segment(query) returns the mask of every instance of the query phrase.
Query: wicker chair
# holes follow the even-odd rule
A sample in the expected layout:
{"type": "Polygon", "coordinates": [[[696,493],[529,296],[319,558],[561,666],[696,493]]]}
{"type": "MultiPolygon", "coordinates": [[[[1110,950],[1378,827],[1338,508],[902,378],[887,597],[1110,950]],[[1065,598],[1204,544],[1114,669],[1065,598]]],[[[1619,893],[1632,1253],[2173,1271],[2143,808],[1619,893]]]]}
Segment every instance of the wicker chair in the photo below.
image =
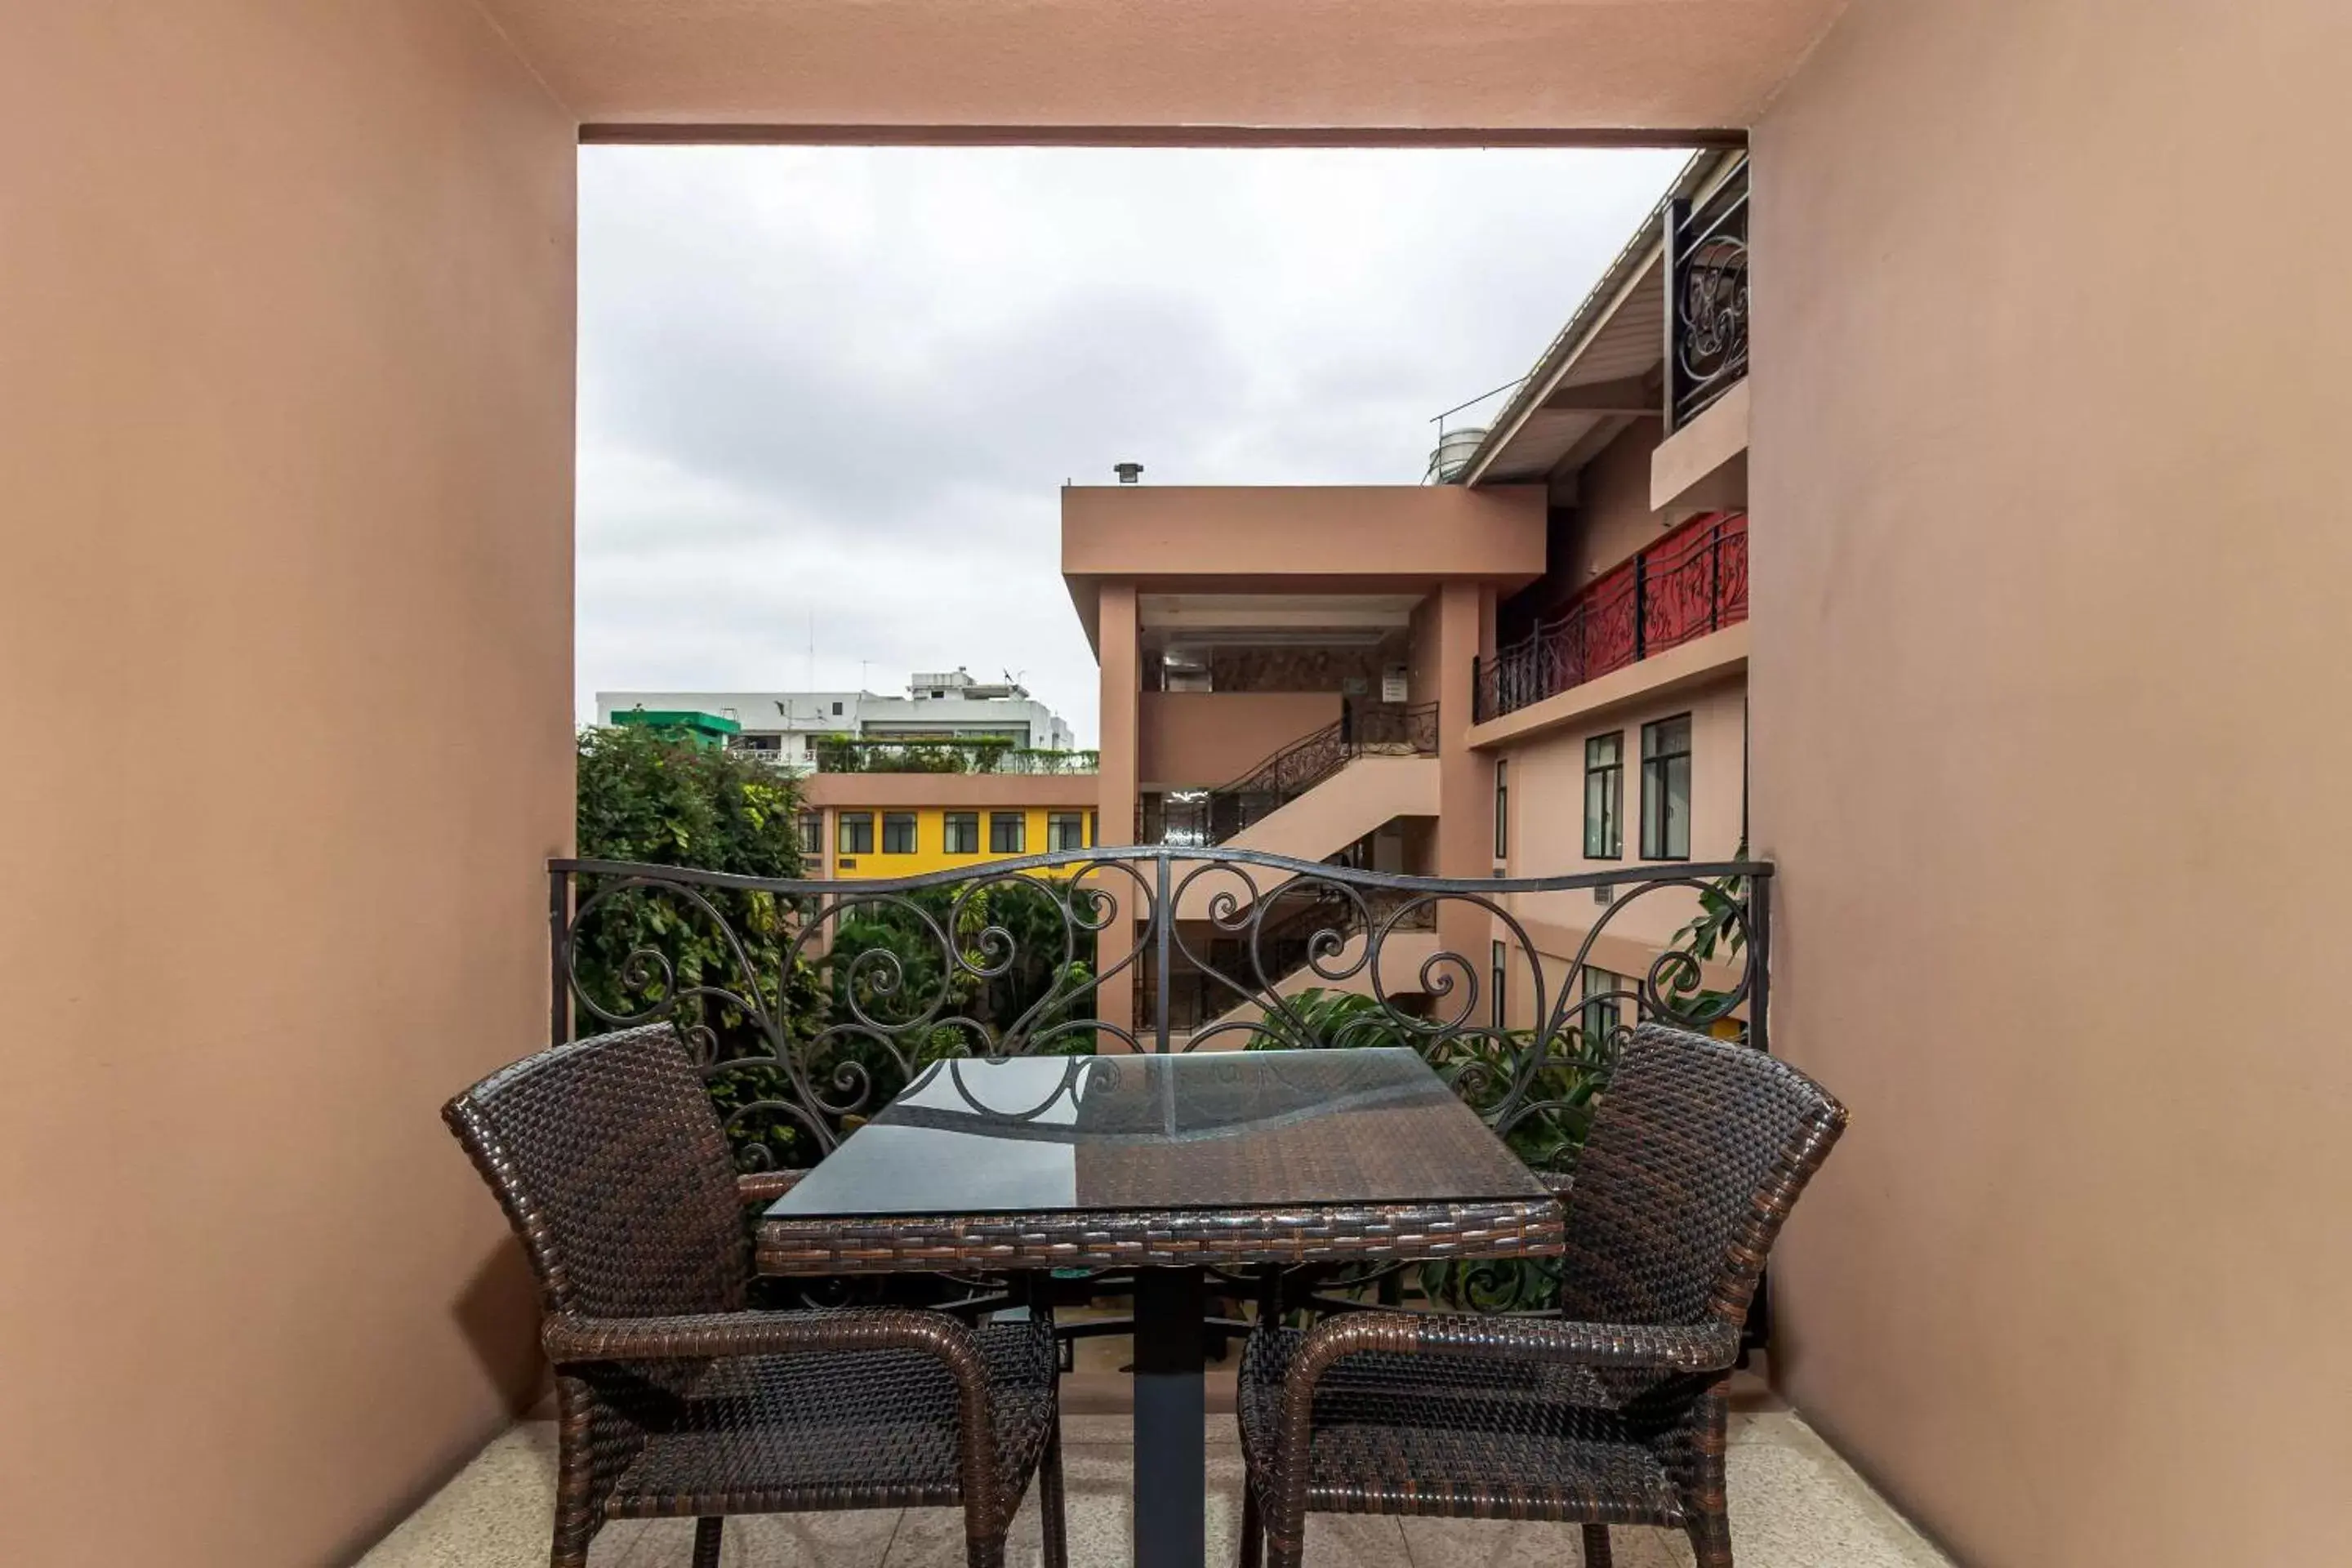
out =
{"type": "Polygon", "coordinates": [[[793,1173],[737,1177],[719,1121],[686,1052],[667,1026],[610,1034],[552,1048],[506,1068],[450,1102],[444,1115],[497,1195],[527,1248],[544,1297],[543,1344],[556,1369],[561,1452],[551,1563],[579,1568],[603,1523],[619,1518],[695,1517],[697,1568],[715,1568],[727,1514],[961,1505],[971,1564],[1002,1564],[1006,1531],[1032,1474],[1039,1471],[1048,1564],[1065,1563],[1054,1341],[1049,1321],[967,1326],[940,1312],[884,1308],[784,1313],[745,1310],[748,1247],[740,1205],[784,1191],[793,1173]]]}
{"type": "Polygon", "coordinates": [[[1587,1568],[1608,1568],[1610,1525],[1672,1526],[1687,1531],[1701,1568],[1732,1564],[1725,1495],[1726,1383],[1766,1254],[1791,1205],[1844,1127],[1845,1110],[1804,1076],[1757,1050],[1654,1026],[1642,1026],[1626,1044],[1578,1163],[1568,1205],[1560,1320],[1363,1311],[1326,1319],[1304,1332],[1266,1325],[1255,1331],[1243,1356],[1239,1412],[1250,1483],[1244,1506],[1242,1563],[1297,1568],[1309,1510],[1582,1522],[1587,1568]]]}

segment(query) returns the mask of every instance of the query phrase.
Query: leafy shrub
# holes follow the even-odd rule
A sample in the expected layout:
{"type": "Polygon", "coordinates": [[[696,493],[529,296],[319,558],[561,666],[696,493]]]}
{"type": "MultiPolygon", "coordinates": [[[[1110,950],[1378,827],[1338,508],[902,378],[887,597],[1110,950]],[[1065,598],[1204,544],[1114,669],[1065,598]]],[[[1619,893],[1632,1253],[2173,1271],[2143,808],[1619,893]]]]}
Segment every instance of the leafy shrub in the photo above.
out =
{"type": "MultiPolygon", "coordinates": [[[[833,1016],[838,1024],[860,1019],[886,1033],[928,1017],[968,1019],[971,1025],[935,1025],[923,1037],[919,1059],[970,1055],[1016,1031],[1016,1049],[1061,1025],[1092,1014],[1096,934],[1064,919],[1068,891],[1041,879],[1010,878],[972,888],[923,888],[846,909],[835,932],[832,963],[833,1016]]],[[[1044,1041],[1047,1054],[1066,1054],[1074,1038],[1091,1044],[1092,1031],[1072,1031],[1044,1041]]]]}
{"type": "MultiPolygon", "coordinates": [[[[583,874],[575,889],[574,975],[583,1005],[575,1005],[576,1032],[595,1034],[655,1012],[672,998],[679,1028],[709,1063],[769,1054],[776,1047],[751,1013],[727,997],[690,994],[707,986],[757,1005],[790,1038],[805,1033],[824,1001],[804,962],[785,975],[788,915],[772,893],[699,889],[708,910],[675,889],[618,888],[608,879],[583,874]]],[[[803,872],[796,828],[801,796],[793,778],[751,753],[697,745],[684,731],[631,726],[583,729],[577,749],[577,840],[580,858],[648,863],[770,878],[796,878],[803,872]]],[[[712,1076],[711,1093],[746,1163],[810,1163],[819,1153],[815,1141],[788,1117],[744,1108],[788,1097],[783,1076],[772,1068],[748,1066],[712,1076]]]]}
{"type": "Polygon", "coordinates": [[[1285,1007],[1266,1007],[1260,1030],[1250,1033],[1244,1048],[1254,1050],[1417,1046],[1420,1042],[1412,1028],[1389,1006],[1372,995],[1309,986],[1287,1000],[1285,1007]]]}
{"type": "Polygon", "coordinates": [[[1080,774],[1097,773],[1100,755],[1097,752],[1017,747],[1003,739],[909,738],[895,741],[868,741],[844,734],[817,738],[813,743],[817,769],[827,773],[1080,774]]]}
{"type": "Polygon", "coordinates": [[[998,760],[1013,749],[1010,742],[995,740],[909,741],[887,742],[866,742],[845,736],[826,736],[813,742],[820,771],[835,773],[994,773],[998,760]]]}
{"type": "Polygon", "coordinates": [[[682,731],[631,726],[582,729],[577,749],[577,837],[581,857],[627,860],[774,878],[797,878],[803,870],[795,829],[801,796],[794,778],[751,752],[698,745],[682,731]]]}

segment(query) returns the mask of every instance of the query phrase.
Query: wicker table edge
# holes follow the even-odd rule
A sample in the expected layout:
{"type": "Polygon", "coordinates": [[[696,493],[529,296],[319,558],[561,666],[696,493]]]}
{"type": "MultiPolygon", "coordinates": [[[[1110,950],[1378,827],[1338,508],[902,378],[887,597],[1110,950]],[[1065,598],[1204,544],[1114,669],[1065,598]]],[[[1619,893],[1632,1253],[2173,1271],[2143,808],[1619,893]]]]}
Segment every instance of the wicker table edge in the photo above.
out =
{"type": "Polygon", "coordinates": [[[1126,1210],[949,1216],[918,1215],[765,1219],[759,1226],[755,1261],[760,1273],[774,1276],[941,1270],[954,1268],[1105,1268],[1304,1263],[1371,1258],[1418,1260],[1461,1258],[1557,1256],[1563,1248],[1563,1215],[1556,1200],[1538,1198],[1476,1202],[1355,1205],[1174,1211],[1126,1210]]]}

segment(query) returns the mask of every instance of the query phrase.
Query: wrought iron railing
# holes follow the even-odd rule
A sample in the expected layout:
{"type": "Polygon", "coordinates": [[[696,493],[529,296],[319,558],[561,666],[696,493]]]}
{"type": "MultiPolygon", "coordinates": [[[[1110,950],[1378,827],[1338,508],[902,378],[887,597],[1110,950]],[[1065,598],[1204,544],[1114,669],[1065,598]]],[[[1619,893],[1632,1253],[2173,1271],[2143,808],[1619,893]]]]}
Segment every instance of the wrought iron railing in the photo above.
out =
{"type": "Polygon", "coordinates": [[[1163,984],[1170,990],[1170,1030],[1187,1037],[1232,1015],[1250,1010],[1250,997],[1238,993],[1222,975],[1241,968],[1265,975],[1271,986],[1288,989],[1295,977],[1301,994],[1318,991],[1318,955],[1338,955],[1378,928],[1385,939],[1403,931],[1433,931],[1435,907],[1392,889],[1363,889],[1360,896],[1318,885],[1282,900],[1284,908],[1258,924],[1246,947],[1237,937],[1215,936],[1209,942],[1209,970],[1193,969],[1181,962],[1163,978],[1153,955],[1147,953],[1136,990],[1130,1025],[1141,1032],[1158,1017],[1158,994],[1163,984]]]}
{"type": "Polygon", "coordinates": [[[1481,722],[1502,716],[1685,642],[1748,618],[1748,520],[1745,513],[1713,513],[1692,520],[1589,585],[1559,615],[1538,624],[1533,632],[1479,664],[1475,679],[1475,719],[1481,722]]]}
{"type": "Polygon", "coordinates": [[[1147,842],[1198,848],[1221,845],[1333,775],[1349,762],[1365,755],[1434,755],[1438,743],[1438,707],[1434,703],[1408,708],[1348,709],[1341,719],[1291,742],[1239,777],[1212,790],[1171,792],[1148,804],[1139,820],[1139,837],[1147,842]]]}
{"type": "Polygon", "coordinates": [[[740,1162],[750,1168],[812,1164],[895,1093],[921,1063],[944,1057],[1385,1044],[1416,1047],[1533,1164],[1559,1164],[1570,1152],[1618,1039],[1642,1019],[1740,1034],[1767,1046],[1769,865],[1736,861],[1529,879],[1435,879],[1371,872],[1244,851],[1196,853],[1163,847],[1109,847],[996,862],[982,868],[856,883],[760,879],[661,866],[569,858],[550,862],[555,1037],[664,1020],[677,1028],[701,1066],[740,1162]],[[1195,974],[1226,1002],[1217,1023],[1186,1035],[1165,987],[1139,1020],[1119,994],[1145,972],[1195,974]],[[1617,952],[1638,928],[1647,965],[1598,997],[1585,989],[1596,942],[1617,952]],[[1319,911],[1304,936],[1306,962],[1323,1006],[1285,990],[1293,970],[1270,949],[1299,940],[1298,910],[1319,911]],[[1381,954],[1400,931],[1434,929],[1438,950],[1417,937],[1404,974],[1381,954]],[[1573,941],[1533,935],[1521,909],[1533,897],[1573,941]],[[1497,1008],[1492,942],[1500,941],[1509,1006],[1497,1008]],[[1604,905],[1539,898],[1596,889],[1613,894],[1604,905]]]}
{"type": "Polygon", "coordinates": [[[1665,412],[1668,430],[1679,427],[1719,397],[1747,374],[1748,343],[1748,237],[1749,175],[1744,158],[1697,207],[1679,197],[1669,204],[1664,226],[1669,296],[1665,412]]]}

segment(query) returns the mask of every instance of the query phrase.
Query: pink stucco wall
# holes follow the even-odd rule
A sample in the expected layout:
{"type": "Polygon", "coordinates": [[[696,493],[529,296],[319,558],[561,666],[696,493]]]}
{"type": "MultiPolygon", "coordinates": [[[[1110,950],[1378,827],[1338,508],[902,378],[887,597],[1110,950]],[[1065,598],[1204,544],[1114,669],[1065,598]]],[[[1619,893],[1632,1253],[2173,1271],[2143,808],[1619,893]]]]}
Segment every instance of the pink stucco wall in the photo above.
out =
{"type": "Polygon", "coordinates": [[[1140,777],[1145,787],[1212,787],[1237,778],[1282,748],[1340,719],[1341,699],[1336,692],[1285,692],[1184,693],[1146,692],[1140,698],[1140,777]]]}
{"type": "Polygon", "coordinates": [[[2352,312],[2341,305],[2352,212],[2340,200],[2352,10],[2337,0],[2134,5],[2101,0],[1968,5],[1857,0],[1757,128],[1752,401],[1754,819],[1758,850],[1781,866],[1774,1044],[1850,1101],[1853,1126],[1775,1256],[1779,1374],[1805,1414],[1969,1563],[2031,1568],[2352,1563],[2352,1516],[2335,1504],[2352,1458],[2340,1390],[2352,1387],[2352,1062],[2335,971],[2352,929],[2335,824],[2352,788],[2352,659],[2345,656],[2352,312]]]}
{"type": "Polygon", "coordinates": [[[504,1422],[538,1381],[534,1296],[497,1207],[436,1118],[442,1100],[547,1036],[545,857],[570,846],[573,124],[467,0],[384,0],[362,6],[181,0],[168,5],[14,7],[0,53],[0,730],[15,738],[0,776],[0,817],[13,824],[0,939],[16,972],[0,1120],[1,1559],[26,1565],[163,1561],[199,1568],[343,1562],[504,1422]]]}

